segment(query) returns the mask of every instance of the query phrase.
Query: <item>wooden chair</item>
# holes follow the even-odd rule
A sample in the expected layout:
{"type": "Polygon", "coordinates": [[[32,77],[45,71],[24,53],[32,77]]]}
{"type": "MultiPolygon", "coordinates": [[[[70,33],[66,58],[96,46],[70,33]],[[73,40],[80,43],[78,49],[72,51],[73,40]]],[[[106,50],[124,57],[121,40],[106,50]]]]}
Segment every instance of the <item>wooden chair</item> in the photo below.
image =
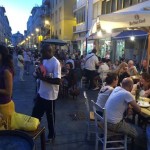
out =
{"type": "Polygon", "coordinates": [[[96,136],[96,141],[95,150],[98,150],[98,142],[100,141],[103,145],[103,150],[107,150],[111,149],[112,150],[112,149],[116,150],[119,149],[123,149],[127,150],[127,136],[123,134],[121,134],[114,132],[108,130],[107,125],[107,113],[105,109],[106,108],[103,108],[99,106],[92,100],[91,103],[92,101],[93,107],[95,120],[96,136]],[[103,130],[101,131],[104,131],[99,133],[99,123],[103,130]],[[102,112],[103,113],[98,113],[98,112],[102,112]],[[118,145],[121,144],[123,145],[118,145]],[[110,147],[108,147],[109,145],[110,147]],[[111,146],[110,145],[111,143],[111,146]]]}

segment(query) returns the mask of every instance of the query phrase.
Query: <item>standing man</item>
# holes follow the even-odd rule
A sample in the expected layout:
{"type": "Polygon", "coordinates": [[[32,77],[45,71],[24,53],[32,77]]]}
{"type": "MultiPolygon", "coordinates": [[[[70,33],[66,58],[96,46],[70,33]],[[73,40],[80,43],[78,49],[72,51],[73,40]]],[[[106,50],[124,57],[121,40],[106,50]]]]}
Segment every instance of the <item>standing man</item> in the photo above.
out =
{"type": "Polygon", "coordinates": [[[42,47],[41,52],[43,60],[43,65],[46,70],[46,76],[43,76],[42,71],[39,69],[37,69],[37,78],[41,79],[40,80],[40,85],[38,93],[36,102],[32,112],[32,116],[38,118],[40,121],[45,112],[46,114],[48,125],[49,134],[48,132],[48,138],[47,142],[53,142],[55,138],[55,125],[54,127],[55,121],[55,100],[57,99],[59,90],[59,86],[61,77],[61,69],[59,61],[54,57],[54,53],[52,47],[48,44],[43,44],[42,47]]]}
{"type": "Polygon", "coordinates": [[[94,78],[97,74],[96,73],[96,66],[100,65],[99,64],[99,61],[97,56],[96,55],[97,51],[98,50],[94,49],[93,48],[92,53],[86,55],[85,60],[85,72],[87,79],[87,81],[90,81],[89,89],[97,87],[95,86],[97,85],[93,85],[94,83],[93,82],[94,78]]]}

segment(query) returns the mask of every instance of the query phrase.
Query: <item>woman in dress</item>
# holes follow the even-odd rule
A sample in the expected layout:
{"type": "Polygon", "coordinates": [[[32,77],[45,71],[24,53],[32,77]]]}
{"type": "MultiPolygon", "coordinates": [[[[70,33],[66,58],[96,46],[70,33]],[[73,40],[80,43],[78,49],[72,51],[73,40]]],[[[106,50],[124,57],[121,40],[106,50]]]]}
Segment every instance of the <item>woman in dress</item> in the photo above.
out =
{"type": "MultiPolygon", "coordinates": [[[[1,45],[0,46],[0,113],[3,115],[5,120],[7,121],[8,125],[10,124],[10,119],[13,112],[15,111],[14,106],[14,102],[12,100],[12,95],[13,83],[14,71],[13,60],[12,56],[8,54],[8,50],[5,46],[1,45]]],[[[8,127],[9,130],[9,126],[8,127]]]]}

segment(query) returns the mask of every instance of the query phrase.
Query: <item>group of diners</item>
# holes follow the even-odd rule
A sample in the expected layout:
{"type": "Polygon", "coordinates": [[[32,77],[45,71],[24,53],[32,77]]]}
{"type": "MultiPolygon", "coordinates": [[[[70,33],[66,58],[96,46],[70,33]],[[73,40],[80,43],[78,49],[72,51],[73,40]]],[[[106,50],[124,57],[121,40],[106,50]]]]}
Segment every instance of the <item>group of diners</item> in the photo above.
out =
{"type": "Polygon", "coordinates": [[[84,61],[85,65],[84,69],[85,73],[85,77],[86,77],[90,84],[89,85],[89,89],[97,90],[100,89],[100,86],[98,85],[102,84],[106,77],[107,73],[113,71],[116,73],[117,73],[119,79],[118,84],[119,86],[121,82],[125,77],[127,77],[134,76],[140,74],[138,73],[147,72],[148,70],[148,64],[146,59],[142,60],[140,66],[140,68],[137,68],[136,65],[132,59],[126,60],[122,60],[120,63],[117,59],[115,63],[112,63],[110,60],[110,59],[103,58],[99,59],[98,58],[96,55],[97,51],[96,49],[93,49],[91,53],[87,54],[84,61]]]}
{"type": "MultiPolygon", "coordinates": [[[[106,109],[107,115],[107,117],[108,129],[117,132],[123,133],[135,139],[136,145],[140,140],[140,143],[145,142],[146,144],[146,133],[143,131],[146,129],[144,129],[137,124],[134,123],[130,121],[126,118],[131,118],[136,114],[138,114],[138,116],[142,115],[141,108],[137,103],[137,101],[135,98],[136,91],[138,90],[139,94],[139,96],[144,97],[150,98],[150,74],[146,73],[146,72],[141,74],[140,76],[140,80],[135,85],[131,77],[124,77],[120,82],[119,84],[119,80],[117,72],[111,72],[109,73],[108,73],[105,80],[106,84],[106,85],[101,88],[98,94],[97,101],[96,103],[101,107],[106,109]]],[[[147,123],[149,122],[147,119],[147,123]]],[[[150,146],[149,144],[148,147],[150,146]]]]}

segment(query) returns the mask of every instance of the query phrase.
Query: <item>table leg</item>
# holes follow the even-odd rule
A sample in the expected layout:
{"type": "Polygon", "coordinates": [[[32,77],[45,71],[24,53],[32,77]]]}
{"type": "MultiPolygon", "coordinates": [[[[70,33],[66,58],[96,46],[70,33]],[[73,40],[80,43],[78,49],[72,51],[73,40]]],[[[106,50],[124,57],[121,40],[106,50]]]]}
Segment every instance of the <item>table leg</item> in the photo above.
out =
{"type": "Polygon", "coordinates": [[[41,137],[41,150],[46,150],[45,139],[45,129],[41,134],[40,139],[41,137]]]}

